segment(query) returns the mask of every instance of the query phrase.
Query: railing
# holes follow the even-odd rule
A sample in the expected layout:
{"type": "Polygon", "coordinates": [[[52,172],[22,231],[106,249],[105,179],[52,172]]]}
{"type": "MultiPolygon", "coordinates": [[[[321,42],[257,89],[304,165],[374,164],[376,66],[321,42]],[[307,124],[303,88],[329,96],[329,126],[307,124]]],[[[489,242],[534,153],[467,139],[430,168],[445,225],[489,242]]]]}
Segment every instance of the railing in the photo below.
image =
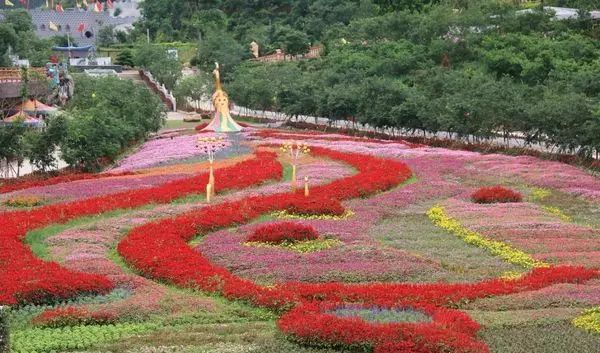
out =
{"type": "Polygon", "coordinates": [[[291,61],[305,59],[319,58],[323,50],[323,45],[317,45],[309,48],[308,52],[304,54],[296,55],[285,54],[280,48],[275,53],[268,55],[252,59],[252,60],[256,61],[265,62],[270,62],[291,61]]]}
{"type": "MultiPolygon", "coordinates": [[[[0,82],[22,82],[22,70],[19,68],[8,67],[0,68],[0,82]]],[[[46,78],[46,68],[29,68],[28,71],[30,76],[30,80],[36,80],[40,78],[46,78]]]]}
{"type": "Polygon", "coordinates": [[[153,76],[149,71],[144,70],[140,70],[139,73],[143,81],[152,88],[153,91],[158,94],[167,107],[173,111],[177,111],[177,105],[176,100],[172,92],[167,89],[164,85],[159,83],[153,76]]]}

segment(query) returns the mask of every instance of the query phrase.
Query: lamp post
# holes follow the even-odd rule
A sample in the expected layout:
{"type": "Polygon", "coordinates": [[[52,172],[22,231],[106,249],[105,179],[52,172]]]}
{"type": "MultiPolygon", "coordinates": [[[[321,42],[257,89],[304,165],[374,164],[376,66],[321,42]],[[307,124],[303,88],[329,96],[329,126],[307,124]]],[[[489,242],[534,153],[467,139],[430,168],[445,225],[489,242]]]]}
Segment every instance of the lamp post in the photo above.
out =
{"type": "Polygon", "coordinates": [[[209,179],[207,187],[207,201],[210,202],[211,196],[215,196],[215,185],[214,170],[213,166],[216,152],[226,146],[225,138],[221,136],[214,136],[212,137],[199,137],[197,141],[197,147],[207,155],[209,163],[209,179]]]}
{"type": "Polygon", "coordinates": [[[281,147],[281,151],[288,154],[290,157],[292,165],[292,182],[291,180],[292,191],[295,191],[297,186],[297,163],[299,159],[302,154],[307,154],[310,152],[310,148],[306,144],[295,141],[286,143],[281,147]]]}

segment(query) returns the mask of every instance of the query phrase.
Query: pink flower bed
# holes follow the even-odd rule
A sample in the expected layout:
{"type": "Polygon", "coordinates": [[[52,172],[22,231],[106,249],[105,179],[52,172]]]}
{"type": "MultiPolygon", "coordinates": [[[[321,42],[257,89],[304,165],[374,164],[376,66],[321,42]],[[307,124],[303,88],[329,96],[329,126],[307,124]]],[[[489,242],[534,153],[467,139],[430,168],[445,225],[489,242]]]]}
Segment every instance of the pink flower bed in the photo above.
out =
{"type": "Polygon", "coordinates": [[[96,180],[83,180],[64,183],[53,185],[35,187],[0,195],[0,201],[21,195],[32,195],[44,198],[49,203],[61,201],[69,201],[80,200],[92,197],[110,194],[140,188],[156,186],[175,180],[189,177],[189,174],[167,174],[161,175],[114,177],[105,178],[96,180]]]}
{"type": "Polygon", "coordinates": [[[455,218],[462,224],[468,228],[491,238],[510,243],[526,252],[531,254],[537,259],[556,264],[583,265],[591,267],[600,267],[600,240],[595,229],[565,222],[530,203],[479,205],[456,199],[452,199],[443,203],[449,215],[455,218]]]}
{"type": "MultiPolygon", "coordinates": [[[[204,155],[201,149],[196,147],[198,135],[186,135],[164,138],[159,138],[148,141],[137,151],[118,163],[118,166],[112,169],[112,172],[127,171],[155,166],[166,163],[171,163],[178,160],[183,160],[191,157],[204,155]]],[[[217,136],[217,134],[202,134],[203,137],[217,136]]],[[[231,142],[226,139],[224,141],[227,146],[231,145],[231,142]]]]}
{"type": "Polygon", "coordinates": [[[47,239],[48,250],[53,258],[58,260],[68,269],[107,276],[117,288],[126,290],[131,294],[123,299],[102,304],[93,304],[75,307],[68,307],[66,312],[52,310],[43,314],[36,320],[38,324],[54,326],[72,322],[92,322],[101,320],[108,317],[112,321],[133,319],[138,320],[146,318],[153,314],[171,314],[196,308],[210,309],[214,305],[211,301],[181,294],[174,294],[169,292],[168,288],[138,275],[127,273],[110,259],[110,252],[124,230],[130,227],[148,222],[152,217],[192,209],[191,205],[165,205],[152,210],[137,211],[130,215],[125,215],[95,223],[92,227],[85,225],[69,229],[47,239]],[[174,301],[177,305],[170,305],[174,301]]]}

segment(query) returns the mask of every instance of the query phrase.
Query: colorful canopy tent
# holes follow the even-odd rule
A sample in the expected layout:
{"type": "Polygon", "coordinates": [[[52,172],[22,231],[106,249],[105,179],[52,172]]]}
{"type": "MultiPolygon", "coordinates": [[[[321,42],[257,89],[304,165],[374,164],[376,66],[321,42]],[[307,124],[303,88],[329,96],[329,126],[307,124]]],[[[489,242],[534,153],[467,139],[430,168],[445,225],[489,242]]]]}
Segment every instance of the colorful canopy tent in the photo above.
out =
{"type": "Polygon", "coordinates": [[[37,127],[41,125],[42,121],[38,119],[21,112],[20,112],[8,117],[1,122],[6,123],[12,123],[16,122],[20,120],[25,124],[30,126],[37,127]]]}
{"type": "Polygon", "coordinates": [[[236,123],[230,115],[229,106],[229,101],[227,93],[221,87],[219,67],[216,63],[216,68],[213,72],[216,79],[216,90],[212,97],[212,102],[215,109],[214,117],[210,123],[203,129],[200,131],[208,131],[228,133],[235,132],[239,132],[244,128],[236,123]]]}
{"type": "Polygon", "coordinates": [[[39,114],[46,115],[53,112],[57,111],[58,109],[54,107],[49,106],[43,103],[42,103],[35,99],[30,99],[25,102],[18,105],[15,109],[20,112],[24,112],[28,114],[32,114],[36,115],[39,114]]]}

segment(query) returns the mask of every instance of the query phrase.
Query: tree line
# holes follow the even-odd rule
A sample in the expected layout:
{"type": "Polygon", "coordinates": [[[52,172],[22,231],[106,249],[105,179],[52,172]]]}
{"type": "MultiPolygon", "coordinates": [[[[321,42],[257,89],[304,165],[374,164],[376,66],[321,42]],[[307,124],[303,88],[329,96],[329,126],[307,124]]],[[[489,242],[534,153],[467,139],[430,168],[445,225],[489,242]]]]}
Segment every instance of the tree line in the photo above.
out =
{"type": "MultiPolygon", "coordinates": [[[[198,55],[192,63],[205,72],[211,71],[215,61],[220,62],[230,96],[240,105],[256,109],[283,112],[290,116],[309,115],[366,123],[377,128],[391,128],[408,132],[447,132],[456,137],[483,140],[496,136],[519,136],[529,143],[543,143],[561,152],[576,153],[588,158],[599,152],[600,144],[600,21],[594,21],[587,10],[597,6],[596,0],[546,0],[544,6],[571,6],[581,8],[578,18],[557,21],[552,13],[527,3],[530,12],[522,13],[523,5],[520,1],[483,0],[415,1],[393,0],[331,0],[301,1],[275,0],[263,2],[224,0],[195,3],[185,1],[146,0],[142,5],[143,18],[138,29],[149,29],[156,39],[195,41],[199,43],[198,55]],[[250,62],[248,43],[256,41],[265,53],[278,48],[304,48],[310,43],[321,43],[326,46],[322,59],[272,64],[250,62]]],[[[199,98],[209,87],[204,76],[180,80],[174,89],[178,95],[189,93],[199,98]]]]}
{"type": "Polygon", "coordinates": [[[350,21],[347,25],[331,26],[323,36],[327,54],[319,60],[273,64],[244,63],[236,67],[229,78],[228,87],[231,97],[240,105],[258,109],[284,112],[290,116],[309,115],[362,122],[378,128],[392,128],[406,131],[447,132],[458,138],[488,139],[494,136],[519,136],[529,143],[542,143],[561,152],[576,153],[585,157],[597,156],[600,149],[600,43],[597,39],[599,26],[588,16],[566,21],[555,21],[552,14],[540,10],[519,15],[513,6],[490,2],[456,11],[452,6],[437,5],[420,12],[404,10],[350,21]]]}

